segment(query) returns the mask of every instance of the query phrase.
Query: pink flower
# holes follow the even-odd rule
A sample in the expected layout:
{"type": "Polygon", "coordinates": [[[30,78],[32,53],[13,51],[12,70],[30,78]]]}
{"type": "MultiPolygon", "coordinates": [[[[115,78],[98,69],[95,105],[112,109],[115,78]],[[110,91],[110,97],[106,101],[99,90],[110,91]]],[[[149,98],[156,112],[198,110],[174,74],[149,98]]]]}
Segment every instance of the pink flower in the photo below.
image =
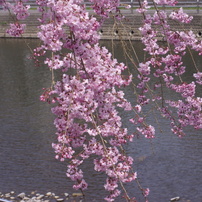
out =
{"type": "Polygon", "coordinates": [[[77,190],[79,189],[83,190],[87,189],[88,185],[85,181],[86,180],[82,179],[81,182],[75,185],[73,185],[73,188],[77,190]]]}
{"type": "Polygon", "coordinates": [[[131,7],[131,5],[126,5],[125,7],[126,9],[130,9],[131,7]]]}
{"type": "Polygon", "coordinates": [[[176,10],[172,12],[171,13],[169,16],[171,19],[181,21],[179,22],[186,23],[190,23],[193,18],[192,16],[187,16],[189,15],[183,12],[183,8],[182,7],[178,10],[176,10]]]}
{"type": "Polygon", "coordinates": [[[142,109],[143,108],[139,105],[136,105],[135,108],[138,113],[140,113],[142,109]]]}
{"type": "Polygon", "coordinates": [[[202,85],[202,72],[198,72],[192,75],[195,77],[197,83],[201,85],[202,85]]]}
{"type": "Polygon", "coordinates": [[[155,128],[152,126],[150,125],[146,127],[137,127],[137,130],[143,135],[147,138],[154,138],[155,134],[155,128]]]}
{"type": "Polygon", "coordinates": [[[11,28],[7,29],[7,33],[11,35],[11,36],[18,37],[22,36],[22,35],[24,32],[26,25],[24,24],[15,23],[11,23],[10,26],[10,27],[11,28]]]}
{"type": "Polygon", "coordinates": [[[23,20],[29,16],[30,14],[28,12],[29,8],[30,10],[30,5],[25,5],[25,7],[21,1],[19,1],[14,5],[13,10],[13,11],[16,16],[18,20],[23,20]]]}
{"type": "Polygon", "coordinates": [[[106,183],[104,186],[106,190],[111,191],[118,187],[118,183],[117,185],[118,181],[119,180],[111,178],[107,178],[106,183]]]}
{"type": "Polygon", "coordinates": [[[177,92],[181,93],[182,97],[191,97],[195,96],[195,90],[196,86],[194,82],[193,82],[189,84],[184,83],[179,85],[171,84],[170,87],[177,92]]]}
{"type": "Polygon", "coordinates": [[[144,189],[144,196],[147,197],[149,195],[150,191],[150,190],[151,189],[148,188],[144,189]]]}

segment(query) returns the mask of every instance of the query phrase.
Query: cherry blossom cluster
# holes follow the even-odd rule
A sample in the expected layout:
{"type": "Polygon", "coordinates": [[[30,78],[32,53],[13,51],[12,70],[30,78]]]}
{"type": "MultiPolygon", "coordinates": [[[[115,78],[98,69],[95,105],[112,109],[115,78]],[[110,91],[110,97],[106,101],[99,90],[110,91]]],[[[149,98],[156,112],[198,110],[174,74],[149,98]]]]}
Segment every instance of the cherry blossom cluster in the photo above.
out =
{"type": "Polygon", "coordinates": [[[196,81],[196,83],[200,84],[201,86],[202,84],[202,72],[198,72],[192,75],[195,77],[196,81]]]}
{"type": "Polygon", "coordinates": [[[174,6],[178,3],[177,2],[176,0],[154,0],[154,2],[158,5],[165,5],[174,6]]]}
{"type": "MultiPolygon", "coordinates": [[[[201,128],[201,98],[196,97],[196,84],[201,84],[202,74],[193,63],[196,72],[192,76],[197,80],[190,83],[183,82],[183,75],[186,70],[186,68],[182,61],[184,56],[187,52],[187,49],[191,50],[192,49],[199,52],[199,56],[201,53],[201,47],[202,43],[192,31],[181,31],[173,30],[168,23],[168,18],[179,22],[179,26],[183,23],[191,23],[192,17],[188,15],[181,8],[174,11],[169,15],[167,15],[166,11],[158,10],[153,14],[147,14],[147,9],[144,10],[144,25],[139,29],[142,35],[142,41],[145,46],[144,50],[151,56],[147,58],[146,62],[139,64],[139,68],[137,68],[140,74],[137,77],[141,80],[137,86],[139,88],[145,89],[143,95],[140,96],[145,98],[138,101],[143,106],[143,100],[145,100],[146,94],[150,93],[152,98],[157,97],[154,99],[147,99],[147,104],[153,101],[157,105],[157,109],[160,109],[163,117],[167,117],[170,121],[171,125],[171,129],[174,133],[179,135],[180,137],[184,134],[182,129],[186,126],[191,125],[197,128],[201,128]],[[164,86],[178,94],[183,98],[180,100],[165,99],[163,91],[164,86]],[[151,72],[157,79],[154,85],[154,91],[150,89],[152,85],[150,81],[151,77],[151,72]],[[163,39],[167,42],[167,46],[160,44],[157,39],[158,36],[163,36],[163,39]],[[173,116],[170,107],[174,107],[177,111],[178,117],[173,116]],[[156,103],[159,98],[160,102],[156,103]]],[[[155,1],[156,4],[167,5],[175,4],[175,2],[167,1],[155,1]]]]}
{"type": "Polygon", "coordinates": [[[14,4],[9,3],[4,0],[2,0],[0,3],[2,6],[4,10],[8,10],[11,13],[14,20],[14,23],[11,23],[9,28],[7,29],[7,33],[11,35],[11,36],[18,37],[22,36],[26,27],[26,24],[21,24],[20,21],[25,19],[29,16],[29,12],[27,11],[31,8],[30,7],[29,5],[24,5],[24,2],[26,2],[16,0],[14,4]]]}
{"type": "Polygon", "coordinates": [[[30,7],[29,5],[23,5],[23,2],[21,1],[17,1],[19,2],[16,2],[15,6],[14,4],[12,11],[13,9],[13,12],[15,15],[18,21],[19,20],[23,20],[29,16],[28,9],[29,11],[30,7]]]}
{"type": "Polygon", "coordinates": [[[202,115],[201,111],[202,109],[201,105],[202,101],[202,98],[198,97],[196,98],[188,97],[184,100],[186,101],[179,100],[174,102],[175,101],[167,101],[171,106],[177,108],[178,117],[181,129],[182,128],[189,125],[190,125],[197,129],[202,128],[202,115]]]}
{"type": "MultiPolygon", "coordinates": [[[[100,47],[99,42],[100,37],[98,33],[102,22],[113,13],[116,17],[121,10],[118,10],[119,0],[89,0],[96,14],[100,15],[103,20],[99,21],[95,16],[89,14],[83,0],[36,0],[38,10],[41,14],[38,36],[42,43],[34,51],[34,57],[38,63],[37,57],[43,56],[45,63],[54,75],[54,71],[60,72],[61,77],[56,81],[52,77],[52,84],[49,89],[45,89],[40,99],[54,105],[52,112],[56,117],[54,121],[57,137],[52,146],[55,151],[57,159],[68,162],[66,175],[74,182],[73,188],[83,190],[87,189],[88,184],[85,180],[85,175],[80,166],[92,155],[94,159],[92,163],[96,171],[105,173],[107,177],[104,187],[110,193],[104,200],[113,201],[123,192],[127,201],[132,200],[124,188],[124,183],[130,182],[137,179],[137,173],[133,171],[133,159],[125,154],[123,147],[126,143],[133,140],[134,135],[140,135],[150,139],[155,137],[156,129],[148,123],[143,113],[145,105],[150,104],[158,109],[162,116],[170,120],[171,131],[180,137],[184,135],[183,128],[187,126],[192,126],[197,129],[202,127],[202,98],[196,96],[196,86],[202,84],[202,73],[195,66],[194,80],[189,83],[183,82],[183,76],[186,71],[183,59],[188,50],[193,50],[202,55],[202,43],[192,31],[183,31],[173,30],[168,23],[169,18],[176,21],[180,24],[191,22],[192,18],[185,13],[182,8],[174,11],[168,15],[166,11],[158,10],[157,5],[165,5],[174,6],[177,2],[173,0],[154,0],[153,4],[157,10],[152,14],[148,14],[149,5],[147,0],[140,1],[140,7],[136,10],[143,15],[143,25],[139,29],[142,36],[141,40],[144,45],[144,50],[149,56],[136,66],[137,75],[126,74],[127,65],[117,61],[105,47],[100,47]],[[134,107],[126,98],[122,89],[136,79],[135,89],[137,101],[134,107]],[[135,131],[132,135],[123,126],[120,110],[134,112],[134,116],[128,120],[134,125],[135,131]],[[176,100],[167,97],[164,92],[165,88],[180,97],[176,100]],[[166,45],[158,41],[159,35],[166,41],[166,45]],[[177,116],[171,112],[174,108],[177,116]]],[[[14,5],[1,0],[1,4],[16,17],[7,32],[13,36],[22,36],[25,25],[19,22],[27,17],[30,6],[23,5],[23,1],[16,1],[14,5]]],[[[146,201],[150,190],[141,188],[146,201]]]]}
{"type": "Polygon", "coordinates": [[[139,13],[143,13],[147,11],[148,8],[149,10],[150,6],[148,5],[148,1],[144,0],[145,1],[138,2],[140,3],[140,7],[138,8],[137,9],[138,14],[139,13]]]}
{"type": "Polygon", "coordinates": [[[93,8],[95,12],[99,15],[103,17],[109,17],[110,12],[116,11],[117,10],[120,3],[120,0],[110,0],[112,1],[106,0],[88,0],[93,3],[93,8]]]}
{"type": "Polygon", "coordinates": [[[189,14],[184,13],[183,8],[181,8],[177,10],[172,12],[171,13],[169,16],[171,19],[176,20],[183,23],[190,23],[193,18],[194,17],[187,15],[189,14]]]}
{"type": "Polygon", "coordinates": [[[19,24],[17,21],[16,23],[12,23],[11,22],[10,27],[11,28],[7,29],[7,33],[11,35],[12,36],[18,37],[22,36],[22,35],[24,32],[26,25],[27,24],[19,24]]]}
{"type": "MultiPolygon", "coordinates": [[[[100,25],[95,18],[89,15],[79,1],[49,1],[46,5],[50,8],[47,15],[52,20],[40,26],[41,31],[37,34],[43,43],[40,47],[35,50],[35,55],[39,55],[42,51],[44,56],[47,51],[52,51],[52,56],[46,58],[45,62],[51,70],[62,70],[62,76],[61,80],[56,82],[51,90],[46,90],[40,99],[58,104],[51,111],[57,116],[54,122],[57,129],[57,143],[52,144],[56,154],[56,158],[62,161],[69,159],[67,174],[75,183],[73,187],[82,190],[86,189],[88,185],[84,178],[84,173],[79,167],[84,161],[92,155],[96,154],[97,158],[94,161],[94,169],[99,172],[105,172],[108,176],[104,188],[110,192],[109,196],[105,198],[108,201],[113,201],[115,197],[121,194],[120,188],[122,183],[129,182],[136,179],[136,174],[132,170],[133,159],[124,155],[122,151],[122,145],[132,140],[133,136],[128,134],[127,129],[122,127],[122,121],[117,109],[132,110],[132,106],[124,97],[124,92],[118,88],[131,84],[131,76],[123,76],[122,73],[127,67],[123,64],[112,58],[112,54],[104,47],[101,48],[98,43],[99,37],[98,30],[100,25]],[[68,53],[62,53],[59,51],[67,49],[68,53]]],[[[111,5],[106,4],[106,11],[111,5]]]]}

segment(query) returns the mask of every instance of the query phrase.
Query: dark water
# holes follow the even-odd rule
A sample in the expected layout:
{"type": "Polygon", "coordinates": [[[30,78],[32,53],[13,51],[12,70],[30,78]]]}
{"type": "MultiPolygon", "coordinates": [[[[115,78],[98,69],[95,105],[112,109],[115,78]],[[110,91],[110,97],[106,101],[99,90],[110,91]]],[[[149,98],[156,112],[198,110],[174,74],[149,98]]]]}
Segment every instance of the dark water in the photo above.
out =
{"type": "MultiPolygon", "coordinates": [[[[48,104],[38,101],[43,87],[49,87],[51,79],[51,72],[44,67],[35,67],[33,61],[29,59],[31,55],[29,50],[23,41],[19,40],[5,40],[1,39],[0,42],[0,134],[0,192],[8,192],[12,190],[19,192],[23,191],[28,193],[35,190],[44,193],[51,191],[57,194],[61,194],[65,192],[76,192],[71,189],[72,183],[65,175],[66,168],[65,164],[55,160],[53,150],[50,145],[55,139],[55,129],[53,125],[53,116],[50,111],[50,107],[48,104]]],[[[138,173],[140,181],[144,187],[149,187],[151,191],[149,198],[149,202],[167,202],[171,197],[180,196],[185,201],[197,202],[202,201],[202,191],[201,187],[202,181],[202,130],[196,131],[191,128],[186,129],[187,136],[180,139],[172,134],[169,129],[169,124],[165,121],[161,119],[160,126],[163,132],[157,132],[156,138],[150,141],[143,138],[137,139],[127,147],[127,152],[135,158],[134,168],[138,173]]],[[[107,194],[103,190],[104,176],[92,171],[92,168],[87,164],[83,167],[86,172],[86,178],[89,183],[89,189],[86,194],[86,201],[103,201],[103,197],[107,194]]],[[[137,196],[138,201],[144,201],[140,196],[136,183],[133,183],[127,186],[130,194],[137,196]]],[[[202,62],[202,58],[194,55],[197,63],[201,69],[202,62]]],[[[191,74],[193,65],[188,57],[186,63],[190,70],[191,74]]],[[[30,39],[29,43],[31,47],[37,46],[38,41],[30,39]]],[[[128,87],[128,97],[133,101],[134,99],[128,87]]],[[[121,51],[117,53],[120,61],[123,57],[123,55],[121,51]]],[[[119,49],[119,44],[115,44],[115,50],[119,49]]],[[[147,118],[152,122],[153,120],[153,115],[147,118]]],[[[186,74],[186,79],[190,80],[190,75],[186,74]]],[[[128,119],[129,114],[124,114],[125,119],[128,119]]],[[[139,51],[139,55],[143,58],[143,53],[139,51]]],[[[117,201],[125,201],[122,199],[117,199],[117,201]]],[[[137,42],[136,47],[141,47],[137,42]]],[[[198,94],[202,96],[200,89],[198,94]]],[[[102,42],[106,45],[110,45],[108,43],[102,42]]],[[[128,130],[132,131],[133,127],[128,130]]]]}

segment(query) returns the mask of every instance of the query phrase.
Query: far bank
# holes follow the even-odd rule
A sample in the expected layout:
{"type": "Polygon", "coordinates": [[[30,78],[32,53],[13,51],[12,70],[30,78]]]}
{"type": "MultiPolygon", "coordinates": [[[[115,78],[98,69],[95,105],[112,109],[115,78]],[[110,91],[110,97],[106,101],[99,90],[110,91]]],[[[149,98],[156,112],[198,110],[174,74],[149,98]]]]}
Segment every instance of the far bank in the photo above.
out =
{"type": "MultiPolygon", "coordinates": [[[[143,17],[135,11],[132,13],[128,11],[123,11],[124,18],[120,21],[114,20],[113,17],[107,19],[102,26],[99,31],[101,39],[114,40],[121,40],[119,39],[128,40],[140,40],[141,36],[139,31],[139,27],[141,27],[142,23],[143,17]]],[[[202,32],[202,13],[198,13],[189,10],[188,13],[193,16],[193,21],[189,24],[182,24],[172,20],[169,20],[169,23],[172,29],[181,31],[184,30],[191,30],[200,37],[202,32]]],[[[21,38],[37,38],[37,32],[39,31],[38,27],[40,24],[38,20],[41,14],[35,10],[31,10],[29,18],[21,22],[26,24],[26,29],[24,33],[21,38]]],[[[13,23],[13,19],[8,12],[4,11],[0,11],[0,38],[12,38],[10,35],[6,33],[7,28],[8,28],[10,23],[13,23]]],[[[163,36],[157,36],[159,40],[163,40],[163,36]]],[[[149,11],[152,13],[153,11],[149,11]]]]}

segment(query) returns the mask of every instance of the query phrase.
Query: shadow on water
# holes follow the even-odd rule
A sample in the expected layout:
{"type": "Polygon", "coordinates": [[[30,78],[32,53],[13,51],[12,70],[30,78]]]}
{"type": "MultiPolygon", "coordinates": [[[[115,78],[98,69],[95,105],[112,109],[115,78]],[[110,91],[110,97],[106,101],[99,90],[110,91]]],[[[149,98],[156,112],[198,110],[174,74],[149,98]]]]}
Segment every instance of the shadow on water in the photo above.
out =
{"type": "MultiPolygon", "coordinates": [[[[76,192],[71,189],[72,183],[65,177],[66,165],[56,160],[50,144],[55,141],[55,129],[53,125],[54,118],[50,111],[50,106],[46,103],[40,102],[39,97],[42,92],[42,87],[50,87],[51,77],[51,72],[45,67],[36,67],[30,58],[31,54],[23,41],[19,40],[0,40],[0,99],[1,103],[0,108],[0,160],[1,164],[0,169],[0,191],[5,192],[13,190],[17,192],[30,192],[36,190],[44,193],[51,191],[60,194],[66,192],[76,192]]],[[[202,197],[201,190],[202,176],[201,172],[202,164],[201,156],[202,150],[202,139],[201,135],[202,131],[195,131],[190,128],[186,128],[187,136],[181,139],[171,134],[168,123],[161,119],[159,124],[154,123],[153,114],[147,119],[162,128],[162,132],[158,131],[157,136],[154,140],[150,141],[143,138],[135,138],[133,143],[129,144],[126,149],[128,153],[135,158],[134,168],[138,173],[139,179],[144,187],[149,187],[151,191],[150,201],[164,202],[175,196],[180,196],[186,200],[194,201],[200,201],[202,197]]],[[[85,164],[84,169],[86,172],[86,179],[89,184],[89,189],[86,193],[86,201],[103,201],[102,198],[107,194],[103,190],[104,175],[95,173],[89,164],[85,164]]],[[[124,59],[124,57],[119,43],[115,43],[115,49],[119,50],[116,55],[120,61],[124,59]]],[[[131,195],[138,194],[137,186],[134,183],[127,186],[131,195]]],[[[129,127],[129,131],[133,132],[134,128],[126,124],[131,114],[124,114],[125,125],[129,127]]],[[[126,96],[134,103],[134,98],[129,87],[126,92],[126,96]]],[[[138,54],[143,59],[144,54],[141,51],[141,45],[136,42],[138,54]]],[[[38,41],[30,39],[29,43],[31,47],[37,46],[38,41]]],[[[197,63],[202,64],[202,59],[194,55],[197,63]]],[[[186,63],[188,67],[192,65],[188,59],[186,63]]],[[[189,79],[191,70],[185,76],[189,79]]],[[[108,42],[101,42],[105,45],[110,46],[108,42]]],[[[124,201],[120,197],[117,201],[124,201]]],[[[143,198],[136,198],[141,202],[143,198]]]]}

